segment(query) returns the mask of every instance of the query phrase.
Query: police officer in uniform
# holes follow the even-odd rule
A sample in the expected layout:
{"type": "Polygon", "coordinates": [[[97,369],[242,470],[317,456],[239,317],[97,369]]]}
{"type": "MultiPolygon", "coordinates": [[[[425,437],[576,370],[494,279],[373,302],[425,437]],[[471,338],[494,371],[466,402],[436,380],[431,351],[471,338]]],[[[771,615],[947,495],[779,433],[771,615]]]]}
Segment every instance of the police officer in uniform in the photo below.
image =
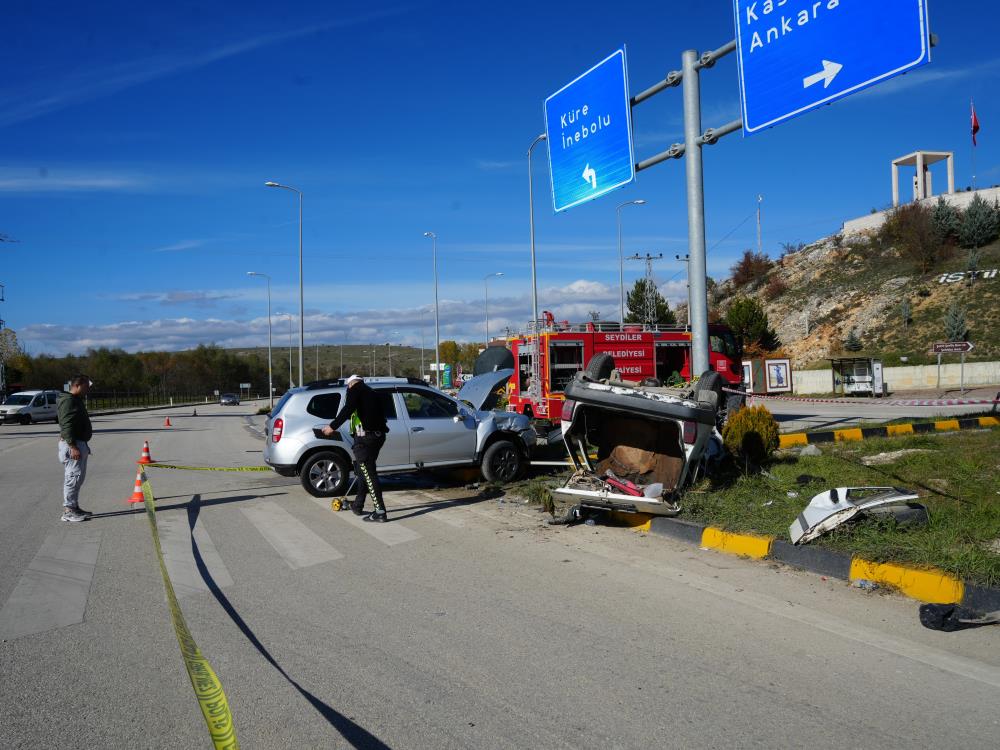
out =
{"type": "Polygon", "coordinates": [[[384,522],[388,520],[376,467],[376,460],[385,441],[388,428],[381,399],[378,394],[357,375],[352,375],[346,380],[347,390],[343,405],[336,417],[322,432],[327,436],[331,436],[349,419],[351,423],[351,432],[354,437],[353,450],[355,459],[354,467],[358,485],[358,494],[350,509],[357,515],[363,515],[366,522],[384,522]],[[369,494],[373,497],[374,512],[364,515],[365,497],[369,494]]]}

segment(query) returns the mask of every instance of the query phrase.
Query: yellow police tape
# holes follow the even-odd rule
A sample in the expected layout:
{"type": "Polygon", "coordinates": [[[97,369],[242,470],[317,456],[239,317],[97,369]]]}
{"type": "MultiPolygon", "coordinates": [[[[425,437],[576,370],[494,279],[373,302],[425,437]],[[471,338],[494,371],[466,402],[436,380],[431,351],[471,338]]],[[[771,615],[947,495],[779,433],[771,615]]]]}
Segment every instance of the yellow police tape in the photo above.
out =
{"type": "Polygon", "coordinates": [[[265,466],[223,467],[213,467],[195,466],[177,465],[156,462],[143,465],[147,468],[159,468],[184,470],[207,471],[238,472],[271,472],[272,468],[265,466]]]}
{"type": "Polygon", "coordinates": [[[185,622],[167,571],[161,547],[155,515],[155,499],[148,479],[143,474],[142,485],[144,501],[175,632],[187,671],[216,750],[239,750],[231,712],[222,685],[209,663],[202,655],[185,622]]]}

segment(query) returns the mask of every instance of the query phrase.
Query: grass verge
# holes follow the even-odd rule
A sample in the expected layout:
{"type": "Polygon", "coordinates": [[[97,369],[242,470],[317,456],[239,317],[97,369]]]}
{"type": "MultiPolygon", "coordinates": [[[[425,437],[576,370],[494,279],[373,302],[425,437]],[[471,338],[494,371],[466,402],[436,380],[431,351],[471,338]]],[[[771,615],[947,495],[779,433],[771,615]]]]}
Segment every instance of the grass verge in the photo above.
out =
{"type": "Polygon", "coordinates": [[[831,487],[856,485],[899,486],[917,491],[930,513],[930,524],[917,528],[897,527],[892,520],[876,521],[868,518],[843,526],[811,542],[875,561],[937,567],[980,585],[1000,586],[1000,483],[1000,430],[921,435],[823,445],[821,456],[797,456],[789,452],[772,459],[760,474],[723,473],[699,483],[685,495],[683,517],[732,531],[771,535],[788,540],[788,527],[815,494],[831,487]],[[925,452],[904,454],[888,465],[866,467],[862,460],[866,456],[915,448],[925,452]]]}

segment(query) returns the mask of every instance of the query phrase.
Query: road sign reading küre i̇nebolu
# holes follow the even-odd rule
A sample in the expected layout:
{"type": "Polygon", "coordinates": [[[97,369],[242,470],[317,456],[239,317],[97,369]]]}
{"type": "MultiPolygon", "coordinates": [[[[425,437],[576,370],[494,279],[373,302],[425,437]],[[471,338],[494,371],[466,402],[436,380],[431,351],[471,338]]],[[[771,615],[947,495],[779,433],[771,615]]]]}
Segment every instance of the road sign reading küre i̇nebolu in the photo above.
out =
{"type": "Polygon", "coordinates": [[[558,212],[600,196],[633,180],[635,176],[625,50],[621,48],[545,100],[545,117],[554,210],[558,212]]]}

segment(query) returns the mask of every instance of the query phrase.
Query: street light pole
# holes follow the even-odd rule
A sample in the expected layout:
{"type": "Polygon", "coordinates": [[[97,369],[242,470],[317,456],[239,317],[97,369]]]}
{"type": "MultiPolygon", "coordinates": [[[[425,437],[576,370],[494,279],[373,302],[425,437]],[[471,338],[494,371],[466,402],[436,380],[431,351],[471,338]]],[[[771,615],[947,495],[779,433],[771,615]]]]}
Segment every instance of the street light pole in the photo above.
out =
{"type": "Polygon", "coordinates": [[[647,202],[643,199],[637,199],[619,204],[616,209],[617,219],[618,241],[619,265],[620,287],[620,325],[624,325],[625,321],[625,297],[623,273],[623,258],[622,241],[621,218],[621,209],[626,206],[631,205],[643,205],[647,202]]]}
{"type": "Polygon", "coordinates": [[[488,301],[488,282],[490,278],[497,277],[501,277],[505,274],[501,272],[496,272],[484,276],[484,298],[485,320],[485,345],[487,349],[489,346],[489,324],[488,301]]]}
{"type": "MultiPolygon", "coordinates": [[[[546,134],[542,133],[535,138],[527,150],[529,187],[529,221],[532,291],[532,326],[537,328],[538,314],[537,289],[534,222],[533,203],[532,156],[532,151],[536,145],[547,138],[546,134]]],[[[532,383],[537,379],[533,377],[532,383]]]]}
{"type": "Polygon", "coordinates": [[[289,328],[289,388],[295,387],[292,374],[292,317],[291,313],[277,312],[275,314],[279,316],[287,316],[288,320],[289,328]]]}
{"type": "Polygon", "coordinates": [[[437,237],[434,232],[426,231],[423,236],[432,238],[432,250],[434,281],[435,328],[435,349],[436,387],[441,388],[440,338],[439,321],[438,286],[438,279],[436,257],[436,241],[437,237]]]}
{"type": "Polygon", "coordinates": [[[273,410],[273,386],[272,363],[272,343],[271,310],[270,276],[266,274],[251,271],[246,274],[252,277],[262,277],[266,279],[267,287],[268,327],[268,377],[269,405],[273,410]]]}
{"type": "Polygon", "coordinates": [[[292,191],[298,195],[299,211],[299,318],[300,322],[299,331],[299,352],[298,363],[300,383],[304,383],[304,302],[303,279],[303,196],[301,191],[296,188],[274,182],[269,181],[264,184],[269,187],[275,187],[292,191]]]}

